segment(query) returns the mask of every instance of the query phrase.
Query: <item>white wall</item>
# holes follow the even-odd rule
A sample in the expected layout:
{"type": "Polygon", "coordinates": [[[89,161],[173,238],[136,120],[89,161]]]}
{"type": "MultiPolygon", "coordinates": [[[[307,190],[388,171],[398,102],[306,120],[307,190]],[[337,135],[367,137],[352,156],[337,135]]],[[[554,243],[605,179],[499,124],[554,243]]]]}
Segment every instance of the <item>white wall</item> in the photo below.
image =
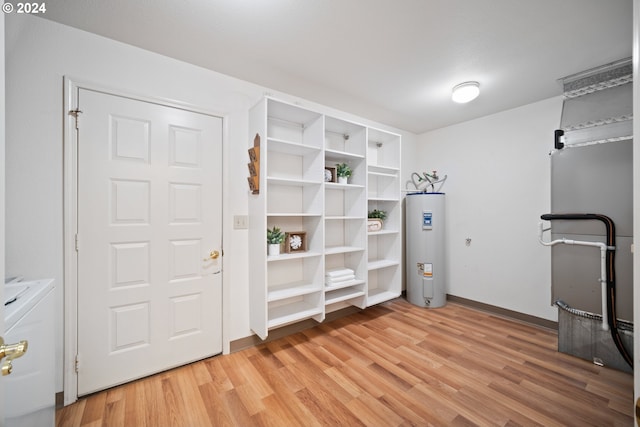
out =
{"type": "Polygon", "coordinates": [[[553,145],[553,130],[559,127],[562,102],[561,96],[481,118],[422,134],[418,138],[417,158],[422,159],[422,170],[429,171],[434,169],[449,176],[442,190],[446,193],[447,226],[448,288],[449,294],[550,320],[557,320],[557,310],[551,306],[551,257],[549,248],[539,245],[537,238],[537,226],[541,214],[550,212],[550,159],[548,154],[553,145]],[[472,239],[469,247],[464,240],[468,238],[472,239]]]}
{"type": "MultiPolygon", "coordinates": [[[[35,17],[13,14],[6,17],[7,140],[6,149],[7,203],[6,216],[6,275],[22,274],[28,279],[51,277],[56,279],[57,323],[57,391],[62,390],[63,226],[63,76],[69,76],[82,82],[91,82],[139,95],[177,101],[227,116],[227,135],[225,184],[224,229],[225,266],[224,279],[229,318],[225,319],[226,339],[233,340],[250,336],[248,300],[247,230],[232,230],[232,215],[247,214],[246,148],[251,144],[247,132],[248,110],[267,90],[256,85],[35,17]]],[[[300,101],[305,106],[369,125],[398,132],[398,130],[306,101],[300,101]]],[[[405,158],[414,152],[415,135],[403,132],[405,158]]],[[[299,101],[291,96],[270,91],[275,96],[288,101],[299,101]]]]}

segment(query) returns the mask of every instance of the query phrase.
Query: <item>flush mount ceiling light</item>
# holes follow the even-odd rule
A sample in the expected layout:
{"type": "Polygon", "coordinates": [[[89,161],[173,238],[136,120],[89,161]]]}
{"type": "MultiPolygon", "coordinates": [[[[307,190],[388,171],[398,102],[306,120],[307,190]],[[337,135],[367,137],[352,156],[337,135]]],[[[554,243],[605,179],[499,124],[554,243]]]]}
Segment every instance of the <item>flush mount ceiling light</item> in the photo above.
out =
{"type": "Polygon", "coordinates": [[[453,87],[452,92],[452,100],[457,103],[466,103],[471,101],[478,96],[480,91],[479,87],[479,83],[475,81],[469,81],[457,85],[453,87]]]}

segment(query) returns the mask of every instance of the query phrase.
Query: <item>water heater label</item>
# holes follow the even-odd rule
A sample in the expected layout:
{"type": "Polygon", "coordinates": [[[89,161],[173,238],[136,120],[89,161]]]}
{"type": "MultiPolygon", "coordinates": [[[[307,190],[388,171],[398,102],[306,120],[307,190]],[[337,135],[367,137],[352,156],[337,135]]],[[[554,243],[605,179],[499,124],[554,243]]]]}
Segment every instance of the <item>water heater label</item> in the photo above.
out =
{"type": "Polygon", "coordinates": [[[433,228],[432,223],[432,215],[433,215],[431,211],[425,211],[423,212],[422,223],[422,228],[425,229],[431,229],[433,228]]]}
{"type": "Polygon", "coordinates": [[[433,264],[431,263],[424,263],[423,266],[423,277],[433,277],[433,264]]]}

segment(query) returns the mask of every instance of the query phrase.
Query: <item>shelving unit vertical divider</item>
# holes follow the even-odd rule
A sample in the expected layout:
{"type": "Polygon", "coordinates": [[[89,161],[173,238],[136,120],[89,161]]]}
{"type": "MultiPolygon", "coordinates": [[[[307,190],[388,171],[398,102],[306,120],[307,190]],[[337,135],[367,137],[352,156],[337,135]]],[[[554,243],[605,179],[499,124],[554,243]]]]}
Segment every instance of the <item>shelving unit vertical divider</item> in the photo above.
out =
{"type": "Polygon", "coordinates": [[[265,339],[268,334],[267,293],[267,260],[266,233],[267,226],[266,205],[267,190],[266,179],[267,171],[266,167],[268,154],[266,147],[267,141],[267,105],[266,100],[255,105],[249,112],[249,139],[253,142],[255,135],[260,135],[260,156],[259,181],[262,190],[256,194],[249,194],[248,209],[248,217],[250,242],[248,250],[249,270],[249,285],[250,327],[261,339],[265,339]],[[264,236],[259,242],[257,236],[264,236]]]}

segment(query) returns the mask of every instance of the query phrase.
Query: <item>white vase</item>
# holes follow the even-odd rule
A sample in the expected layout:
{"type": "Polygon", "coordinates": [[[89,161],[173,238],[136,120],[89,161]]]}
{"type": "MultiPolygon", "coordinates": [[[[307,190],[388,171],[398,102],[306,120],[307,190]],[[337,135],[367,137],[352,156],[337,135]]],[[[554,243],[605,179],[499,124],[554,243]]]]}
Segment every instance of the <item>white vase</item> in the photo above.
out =
{"type": "Polygon", "coordinates": [[[280,255],[280,244],[268,244],[268,255],[271,256],[276,256],[280,255]]]}
{"type": "Polygon", "coordinates": [[[377,232],[381,230],[382,230],[383,221],[381,219],[373,218],[369,218],[368,220],[367,227],[367,231],[370,232],[377,232]]]}
{"type": "Polygon", "coordinates": [[[338,183],[341,184],[347,184],[348,182],[348,177],[344,177],[340,176],[338,178],[338,183]]]}

